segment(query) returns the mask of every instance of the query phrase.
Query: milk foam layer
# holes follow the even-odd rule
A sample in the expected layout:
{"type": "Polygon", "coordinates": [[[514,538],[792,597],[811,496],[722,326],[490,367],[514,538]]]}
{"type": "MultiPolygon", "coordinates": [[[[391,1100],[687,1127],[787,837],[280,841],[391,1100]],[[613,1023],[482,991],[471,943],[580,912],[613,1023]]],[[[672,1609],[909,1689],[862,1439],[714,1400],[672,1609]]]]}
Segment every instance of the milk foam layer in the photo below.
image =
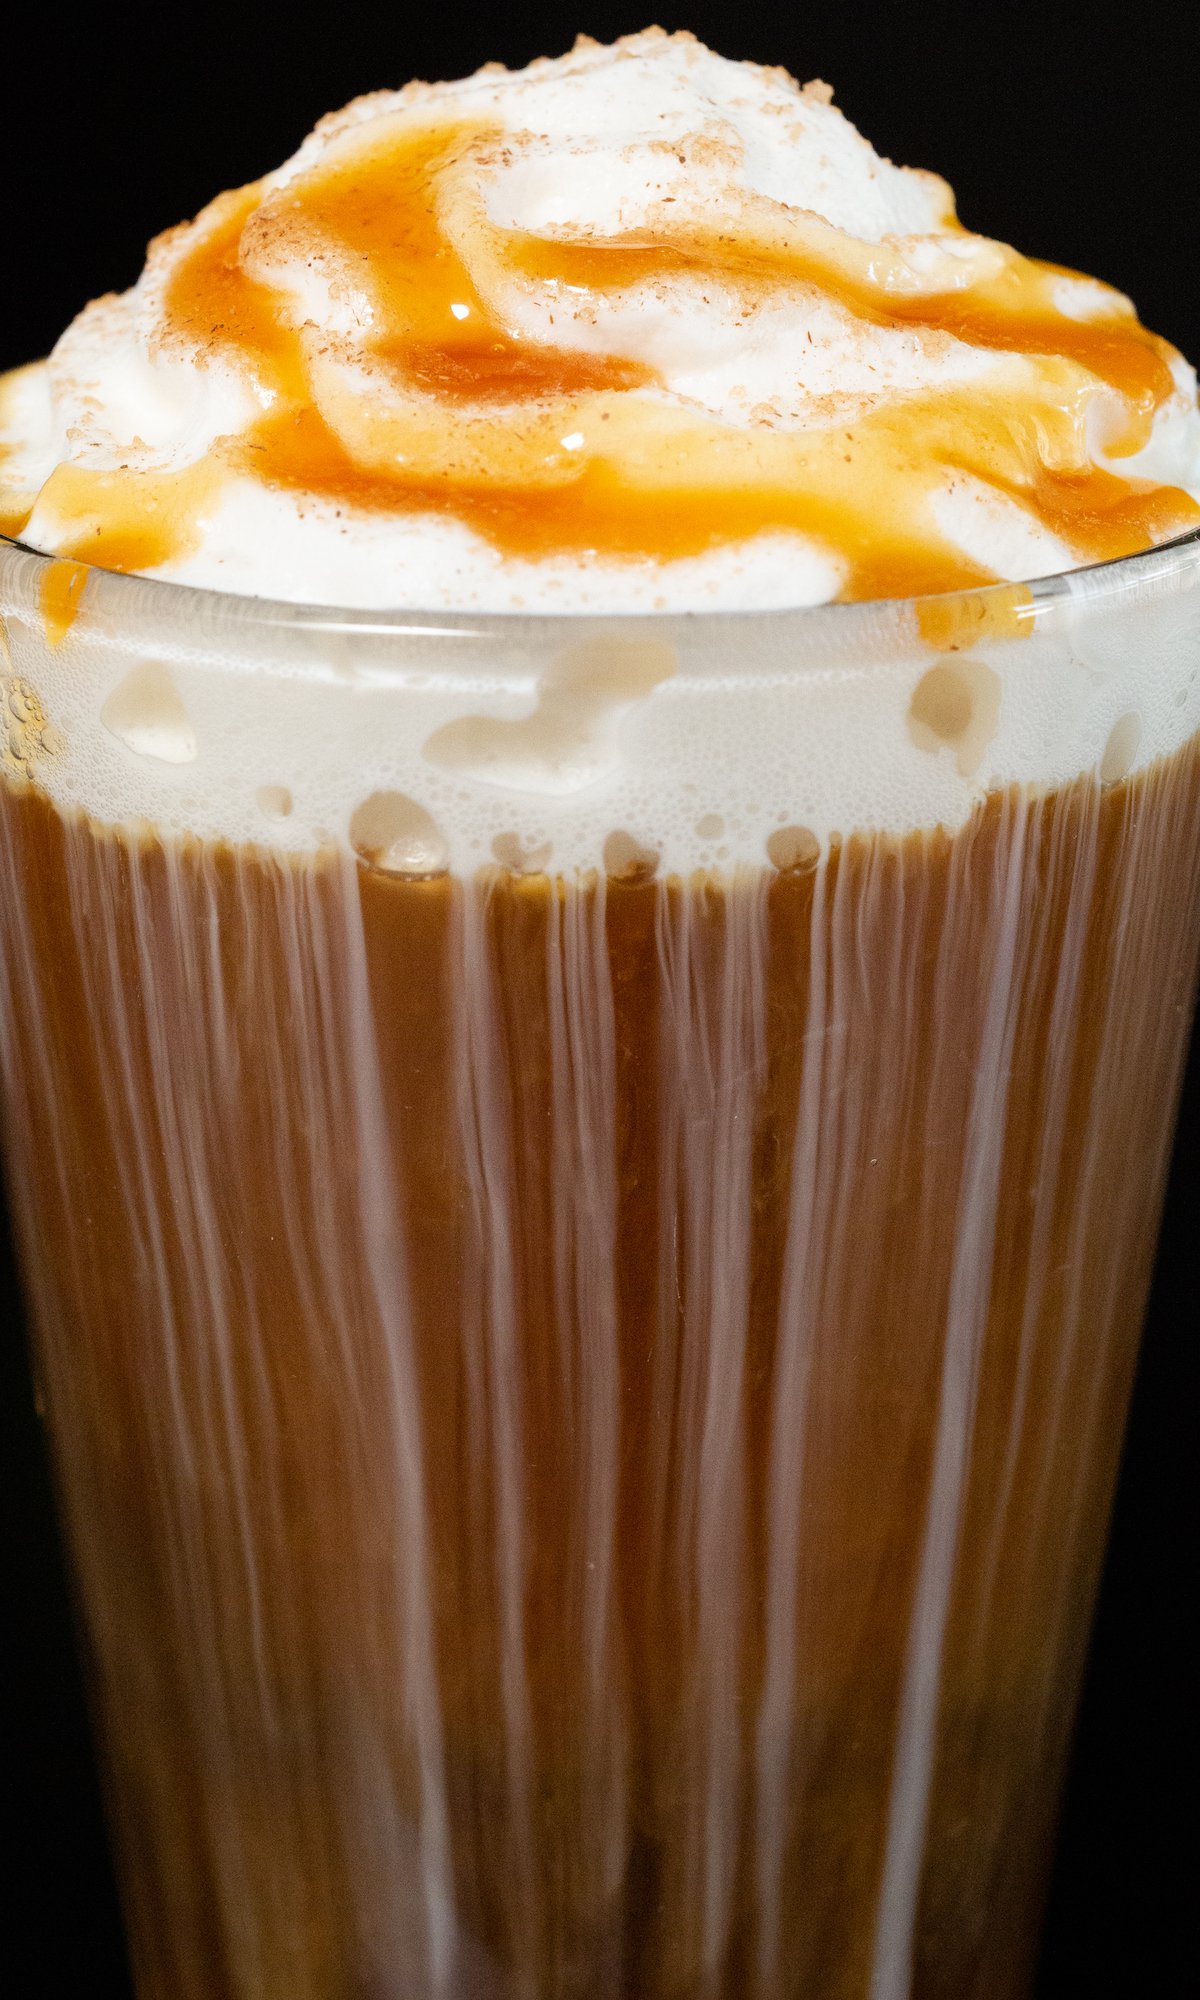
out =
{"type": "Polygon", "coordinates": [[[400,875],[486,868],[562,874],[810,866],[838,835],[960,826],[989,792],[1008,785],[1053,789],[1083,775],[1104,784],[1150,766],[1200,732],[1200,542],[1077,575],[1046,595],[1020,587],[919,606],[841,606],[791,613],[595,620],[447,615],[442,621],[294,614],[130,578],[90,577],[64,639],[48,643],[46,578],[65,566],[0,548],[0,765],[99,821],[306,853],[332,845],[400,875]]]}
{"type": "Polygon", "coordinates": [[[1035,576],[1166,540],[1200,519],[1200,424],[1193,371],[1108,287],[1031,262],[958,226],[945,182],[883,161],[831,103],[828,92],[652,31],[607,49],[584,43],[561,60],[364,98],[324,121],[288,164],[157,241],[135,289],[90,305],[43,363],[0,388],[0,522],[36,547],[226,590],[347,605],[562,612],[774,608],[1035,576]]]}

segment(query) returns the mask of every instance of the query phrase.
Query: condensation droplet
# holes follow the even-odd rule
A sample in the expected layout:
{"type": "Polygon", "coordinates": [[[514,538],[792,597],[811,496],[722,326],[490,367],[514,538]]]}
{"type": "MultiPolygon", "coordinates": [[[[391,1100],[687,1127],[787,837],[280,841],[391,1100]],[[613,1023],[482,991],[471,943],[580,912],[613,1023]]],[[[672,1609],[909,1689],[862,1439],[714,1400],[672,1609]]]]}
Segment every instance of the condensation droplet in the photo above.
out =
{"type": "Polygon", "coordinates": [[[700,816],[695,823],[695,834],[703,840],[717,840],[725,832],[725,822],[721,813],[709,812],[700,816]]]}
{"type": "Polygon", "coordinates": [[[789,825],[775,830],[769,835],[766,844],[767,855],[773,866],[783,873],[798,873],[812,871],[820,858],[820,842],[812,830],[801,825],[789,825]]]}
{"type": "Polygon", "coordinates": [[[449,860],[447,845],[431,815],[413,799],[396,791],[377,791],[360,803],[350,819],[350,841],[361,860],[384,872],[422,879],[446,872],[449,860]]]}
{"type": "Polygon", "coordinates": [[[919,748],[930,751],[952,748],[959,775],[968,779],[975,775],[996,732],[1000,712],[1001,682],[995,671],[979,658],[964,656],[937,662],[922,675],[912,695],[907,719],[910,738],[919,748]]]}
{"type": "Polygon", "coordinates": [[[1128,775],[1136,758],[1142,735],[1142,718],[1135,712],[1127,712],[1115,722],[1109,734],[1100,763],[1100,778],[1103,783],[1115,783],[1128,775]]]}
{"type": "Polygon", "coordinates": [[[545,872],[552,851],[551,842],[527,843],[517,832],[502,832],[494,837],[491,844],[492,855],[499,865],[513,873],[522,874],[537,874],[545,872]]]}
{"type": "Polygon", "coordinates": [[[134,667],[110,694],[101,708],[100,719],[108,731],[136,755],[172,764],[192,762],[197,754],[197,744],[191,722],[168,668],[159,662],[144,662],[134,667]]]}
{"type": "Polygon", "coordinates": [[[291,791],[284,785],[263,785],[256,789],[255,798],[260,810],[269,818],[276,820],[287,818],[293,810],[293,799],[291,791]]]}
{"type": "Polygon", "coordinates": [[[657,871],[660,857],[658,852],[641,843],[631,834],[623,830],[615,830],[607,836],[603,848],[603,862],[606,875],[612,879],[630,884],[651,880],[657,871]]]}

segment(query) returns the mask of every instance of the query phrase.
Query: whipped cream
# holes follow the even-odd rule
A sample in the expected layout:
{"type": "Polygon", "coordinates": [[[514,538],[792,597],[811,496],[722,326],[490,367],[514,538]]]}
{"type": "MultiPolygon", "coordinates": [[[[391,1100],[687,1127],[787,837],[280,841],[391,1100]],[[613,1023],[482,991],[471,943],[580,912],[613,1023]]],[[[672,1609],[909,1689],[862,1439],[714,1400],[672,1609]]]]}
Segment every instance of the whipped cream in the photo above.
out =
{"type": "Polygon", "coordinates": [[[1200,417],[1192,368],[1139,325],[1126,298],[962,230],[943,180],[883,161],[834,106],[827,88],[712,54],[688,36],[646,32],[606,49],[583,41],[566,58],[363,98],[322,122],[285,166],[156,240],[137,286],[87,307],[47,359],[0,382],[0,526],[41,550],[235,592],[357,606],[573,612],[769,608],[927,591],[1070,568],[1166,540],[1200,520],[1200,417]]]}

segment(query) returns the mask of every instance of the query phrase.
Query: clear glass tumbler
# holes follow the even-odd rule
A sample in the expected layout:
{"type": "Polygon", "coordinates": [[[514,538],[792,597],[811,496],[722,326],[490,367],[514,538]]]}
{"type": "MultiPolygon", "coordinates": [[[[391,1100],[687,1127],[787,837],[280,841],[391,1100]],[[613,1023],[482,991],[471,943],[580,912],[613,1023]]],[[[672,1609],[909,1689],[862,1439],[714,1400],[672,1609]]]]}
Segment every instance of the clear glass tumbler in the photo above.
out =
{"type": "Polygon", "coordinates": [[[0,1046],[8,1170],[141,2000],[1007,2000],[1028,1990],[1060,1781],[1117,1461],[1194,987],[1200,908],[1200,539],[1095,570],[957,597],[782,613],[628,619],[351,613],[233,598],[83,569],[0,544],[0,1046]]]}

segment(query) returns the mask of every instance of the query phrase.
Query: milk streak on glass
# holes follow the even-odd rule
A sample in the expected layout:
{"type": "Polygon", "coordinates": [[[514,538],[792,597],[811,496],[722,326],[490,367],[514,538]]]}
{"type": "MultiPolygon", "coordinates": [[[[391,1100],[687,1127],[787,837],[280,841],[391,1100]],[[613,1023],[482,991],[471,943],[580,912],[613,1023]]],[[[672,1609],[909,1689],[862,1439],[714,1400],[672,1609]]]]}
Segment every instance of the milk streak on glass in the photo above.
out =
{"type": "Polygon", "coordinates": [[[1155,1232],[1200,925],[1200,424],[1191,369],[1116,294],[962,230],[943,182],[890,167],[813,88],[654,34],[522,71],[364,99],[321,127],[292,163],[159,241],[134,292],[89,307],[47,361],[0,382],[0,524],[44,553],[0,545],[0,1051],[9,1176],[86,1639],[140,2000],[1016,2000],[1028,1990],[1054,1814],[1155,1232]],[[1040,585],[1022,580],[1117,555],[1123,562],[1040,585]]]}

